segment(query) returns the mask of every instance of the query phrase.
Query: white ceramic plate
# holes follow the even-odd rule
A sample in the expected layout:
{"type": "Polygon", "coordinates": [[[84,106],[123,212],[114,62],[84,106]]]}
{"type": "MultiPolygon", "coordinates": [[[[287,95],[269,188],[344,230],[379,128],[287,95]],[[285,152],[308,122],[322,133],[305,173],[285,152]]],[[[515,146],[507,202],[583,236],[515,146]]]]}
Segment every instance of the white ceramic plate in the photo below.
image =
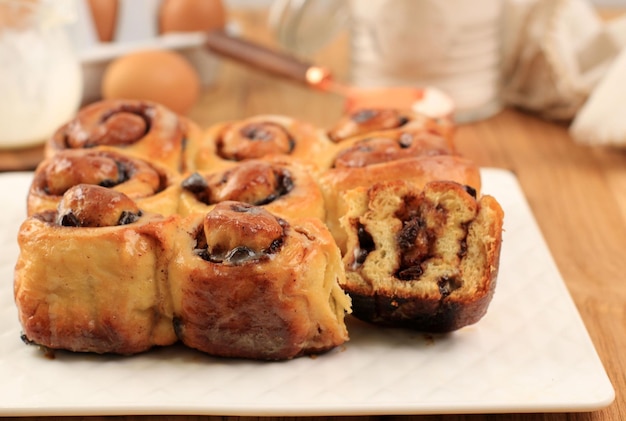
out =
{"type": "Polygon", "coordinates": [[[614,391],[578,313],[559,274],[516,180],[508,171],[485,169],[484,173],[484,191],[498,198],[506,212],[505,229],[499,280],[495,296],[487,314],[479,323],[446,336],[430,336],[407,331],[371,327],[354,320],[348,321],[352,341],[324,355],[274,363],[219,359],[179,347],[166,348],[131,357],[112,357],[58,352],[55,359],[46,359],[36,347],[22,344],[12,296],[12,273],[18,250],[15,237],[24,213],[25,194],[31,174],[0,174],[0,195],[3,199],[3,214],[0,220],[0,289],[0,415],[101,415],[124,414],[188,414],[282,416],[581,411],[595,410],[609,405],[614,400],[614,391]]]}

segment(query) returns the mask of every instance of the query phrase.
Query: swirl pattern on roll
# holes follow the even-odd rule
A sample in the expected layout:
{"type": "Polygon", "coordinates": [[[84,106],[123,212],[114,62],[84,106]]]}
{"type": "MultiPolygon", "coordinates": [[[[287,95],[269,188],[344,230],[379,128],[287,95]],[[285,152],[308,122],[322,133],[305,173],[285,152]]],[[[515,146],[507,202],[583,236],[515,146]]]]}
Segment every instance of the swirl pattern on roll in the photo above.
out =
{"type": "Polygon", "coordinates": [[[161,105],[147,101],[114,99],[116,100],[105,100],[91,104],[81,109],[73,119],[58,129],[46,144],[45,156],[51,156],[61,150],[101,148],[110,149],[122,149],[125,153],[144,158],[173,170],[182,169],[182,154],[185,140],[196,131],[194,123],[178,115],[161,105]]]}
{"type": "Polygon", "coordinates": [[[495,199],[482,195],[479,166],[455,152],[451,122],[405,110],[365,109],[344,117],[329,131],[288,116],[260,115],[215,124],[201,133],[195,125],[159,105],[143,101],[107,100],[85,107],[46,144],[46,159],[37,167],[28,195],[28,216],[18,231],[20,251],[15,271],[14,294],[25,342],[48,348],[84,352],[130,354],[177,342],[215,356],[279,361],[328,351],[349,339],[345,318],[353,306],[357,317],[372,323],[433,331],[449,331],[477,321],[484,314],[495,287],[502,216],[495,199]],[[416,301],[420,294],[397,294],[418,283],[425,285],[436,299],[416,301]],[[456,299],[468,286],[477,285],[488,293],[456,299]],[[383,217],[376,211],[379,205],[391,208],[383,217]]]}
{"type": "Polygon", "coordinates": [[[216,172],[194,172],[181,182],[182,189],[179,213],[185,215],[195,212],[207,212],[215,204],[225,201],[238,201],[262,207],[275,214],[288,218],[300,216],[323,218],[325,213],[322,193],[313,176],[307,169],[296,161],[284,156],[276,156],[263,160],[247,160],[225,170],[216,172]]]}
{"type": "Polygon", "coordinates": [[[340,144],[339,150],[336,154],[332,164],[332,168],[341,168],[360,167],[419,156],[451,155],[456,153],[450,145],[449,141],[440,135],[427,132],[421,129],[406,128],[372,133],[352,138],[340,144]]]}
{"type": "Polygon", "coordinates": [[[266,360],[290,359],[305,354],[324,352],[346,341],[349,337],[343,319],[350,306],[349,299],[337,284],[343,275],[340,255],[329,233],[318,218],[286,221],[271,214],[262,208],[239,202],[220,202],[203,217],[196,214],[187,220],[188,228],[176,247],[178,254],[169,269],[173,283],[176,333],[185,345],[213,355],[266,360]]]}
{"type": "Polygon", "coordinates": [[[327,132],[330,139],[334,142],[339,143],[353,137],[371,133],[402,128],[407,129],[409,128],[418,129],[431,133],[438,134],[446,138],[452,148],[453,142],[454,124],[449,120],[445,118],[432,118],[420,113],[411,110],[407,110],[384,108],[362,108],[354,111],[344,116],[335,123],[327,132]]]}
{"type": "Polygon", "coordinates": [[[196,170],[213,170],[226,167],[250,159],[259,159],[271,156],[288,156],[321,167],[327,167],[328,150],[332,147],[332,143],[326,136],[324,131],[308,123],[290,117],[275,115],[258,115],[240,120],[215,124],[207,130],[196,151],[190,150],[187,167],[196,170]]]}
{"type": "Polygon", "coordinates": [[[177,206],[177,199],[174,192],[169,190],[177,176],[163,168],[156,167],[142,159],[124,154],[115,150],[89,150],[71,150],[61,151],[40,163],[37,168],[29,190],[27,202],[28,215],[48,210],[54,210],[67,190],[78,184],[89,184],[105,187],[123,193],[140,204],[143,209],[157,213],[170,214],[174,212],[177,206]]]}

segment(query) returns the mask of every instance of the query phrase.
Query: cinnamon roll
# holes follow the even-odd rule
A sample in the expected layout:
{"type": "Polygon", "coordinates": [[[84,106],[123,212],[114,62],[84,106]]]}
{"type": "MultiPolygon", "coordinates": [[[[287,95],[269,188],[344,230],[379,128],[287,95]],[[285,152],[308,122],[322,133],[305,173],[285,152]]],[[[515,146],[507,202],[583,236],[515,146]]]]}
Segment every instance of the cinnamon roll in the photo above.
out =
{"type": "Polygon", "coordinates": [[[315,218],[287,221],[271,214],[262,208],[239,202],[220,202],[206,215],[194,214],[186,219],[184,234],[180,236],[176,245],[177,254],[169,269],[175,313],[175,328],[179,338],[185,345],[216,356],[273,360],[281,360],[328,351],[349,339],[343,317],[350,306],[349,299],[339,286],[344,276],[339,250],[321,221],[315,218]]]}
{"type": "Polygon", "coordinates": [[[14,292],[24,340],[50,349],[62,349],[79,352],[130,354],[146,351],[152,347],[172,344],[177,340],[173,329],[171,297],[167,285],[167,263],[173,250],[170,243],[176,229],[173,216],[167,218],[142,212],[131,199],[122,193],[96,185],[77,185],[67,191],[59,204],[58,211],[48,211],[28,217],[19,229],[18,240],[20,251],[15,271],[14,292]]]}
{"type": "Polygon", "coordinates": [[[369,188],[359,188],[346,193],[347,211],[341,222],[348,234],[347,251],[344,257],[346,272],[346,282],[343,287],[353,300],[353,313],[356,317],[376,324],[405,327],[428,332],[449,332],[477,322],[486,312],[495,290],[502,237],[503,212],[497,201],[490,196],[475,197],[465,186],[450,181],[437,181],[426,184],[423,189],[402,181],[376,184],[369,188]]]}
{"type": "Polygon", "coordinates": [[[122,149],[124,153],[143,158],[155,164],[162,165],[171,170],[179,171],[182,167],[182,152],[184,144],[189,136],[198,136],[198,130],[191,121],[174,113],[162,105],[148,101],[109,99],[91,104],[81,109],[73,119],[58,129],[46,144],[45,155],[49,157],[61,150],[98,148],[111,149],[122,149]]]}
{"type": "Polygon", "coordinates": [[[357,167],[333,168],[323,173],[318,180],[323,193],[326,210],[326,223],[341,249],[345,252],[346,234],[338,221],[345,213],[347,209],[343,194],[349,190],[359,187],[367,187],[379,182],[401,180],[409,181],[419,187],[423,187],[428,182],[438,180],[447,180],[454,181],[467,186],[479,194],[481,187],[481,178],[479,168],[475,163],[463,157],[452,155],[438,155],[434,156],[419,156],[357,167]]]}
{"type": "Polygon", "coordinates": [[[295,217],[314,217],[323,219],[325,215],[324,203],[321,190],[307,168],[286,156],[274,156],[264,160],[256,159],[244,161],[223,171],[202,173],[194,172],[181,182],[182,191],[180,201],[179,213],[184,216],[195,212],[206,213],[217,203],[225,201],[237,201],[263,207],[270,212],[288,219],[295,217]]]}
{"type": "Polygon", "coordinates": [[[142,210],[167,215],[174,213],[178,206],[178,191],[175,187],[176,175],[163,168],[159,168],[139,158],[126,155],[114,150],[90,150],[69,150],[61,151],[40,163],[35,172],[27,197],[27,207],[28,215],[56,209],[66,191],[72,187],[81,184],[90,184],[110,188],[124,194],[138,203],[142,210]]]}
{"type": "Polygon", "coordinates": [[[328,130],[328,137],[334,142],[341,142],[349,138],[375,132],[403,128],[419,129],[429,133],[437,134],[448,140],[450,147],[453,147],[454,124],[450,118],[443,117],[439,118],[433,118],[423,114],[410,110],[406,110],[387,108],[362,108],[353,111],[345,115],[328,130]]]}
{"type": "Polygon", "coordinates": [[[290,117],[277,115],[258,115],[241,120],[216,124],[208,129],[201,143],[195,145],[196,150],[190,149],[188,153],[188,168],[200,171],[221,169],[242,161],[252,159],[262,159],[268,156],[277,155],[287,156],[323,167],[327,166],[328,151],[332,144],[322,130],[310,124],[290,117]]]}
{"type": "Polygon", "coordinates": [[[374,164],[393,161],[418,156],[450,155],[455,153],[448,140],[437,134],[427,132],[421,129],[407,128],[376,132],[351,138],[341,143],[332,163],[332,168],[341,168],[362,167],[374,164]]]}

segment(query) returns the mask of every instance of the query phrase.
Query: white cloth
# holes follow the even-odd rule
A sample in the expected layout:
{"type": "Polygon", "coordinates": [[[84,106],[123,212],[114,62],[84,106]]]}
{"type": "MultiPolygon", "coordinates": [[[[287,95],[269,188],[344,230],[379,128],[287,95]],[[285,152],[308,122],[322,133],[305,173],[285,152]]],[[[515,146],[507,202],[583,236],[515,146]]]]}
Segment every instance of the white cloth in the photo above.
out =
{"type": "Polygon", "coordinates": [[[583,0],[507,0],[507,9],[505,15],[505,39],[503,63],[503,98],[506,103],[534,112],[547,119],[573,121],[570,131],[577,142],[593,144],[626,144],[626,114],[618,119],[613,115],[621,109],[610,106],[626,95],[626,59],[617,59],[626,49],[626,16],[608,21],[603,20],[589,1],[583,0]]]}

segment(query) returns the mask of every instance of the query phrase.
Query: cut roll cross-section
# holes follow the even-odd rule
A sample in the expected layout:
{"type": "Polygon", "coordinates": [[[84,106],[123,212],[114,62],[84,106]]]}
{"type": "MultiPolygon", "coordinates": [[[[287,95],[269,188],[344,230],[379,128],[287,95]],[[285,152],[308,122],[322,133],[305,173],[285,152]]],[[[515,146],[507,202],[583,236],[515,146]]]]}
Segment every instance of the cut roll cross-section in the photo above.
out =
{"type": "Polygon", "coordinates": [[[503,217],[503,211],[495,199],[486,195],[476,200],[473,190],[455,182],[445,181],[430,182],[422,189],[403,181],[376,184],[370,188],[359,188],[349,191],[345,195],[348,211],[341,221],[348,235],[347,248],[344,260],[347,273],[344,288],[353,299],[353,314],[360,319],[377,324],[406,327],[427,332],[449,332],[477,322],[486,312],[494,292],[499,263],[503,217]]]}

